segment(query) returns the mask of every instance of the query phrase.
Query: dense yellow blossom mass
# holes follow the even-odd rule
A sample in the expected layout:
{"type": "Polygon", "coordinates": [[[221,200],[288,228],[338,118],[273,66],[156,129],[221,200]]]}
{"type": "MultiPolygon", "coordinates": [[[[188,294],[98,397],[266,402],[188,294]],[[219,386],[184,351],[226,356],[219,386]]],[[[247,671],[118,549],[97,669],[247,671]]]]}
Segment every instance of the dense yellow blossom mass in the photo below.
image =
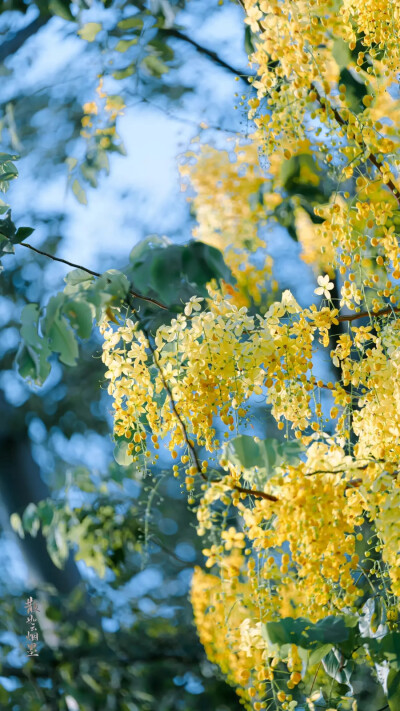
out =
{"type": "MultiPolygon", "coordinates": [[[[222,249],[238,283],[238,290],[209,283],[208,298],[192,297],[181,314],[149,336],[137,319],[122,320],[117,328],[105,320],[103,358],[114,404],[115,434],[133,458],[155,461],[162,439],[171,453],[176,476],[183,470],[190,503],[196,504],[199,535],[205,538],[206,571],[196,568],[191,593],[197,629],[209,659],[218,664],[248,709],[315,709],[314,675],[322,673],[321,660],[299,645],[271,643],[268,624],[289,619],[318,623],[329,616],[358,615],[367,593],[387,609],[387,619],[395,630],[400,589],[400,358],[399,137],[400,5],[389,0],[267,0],[244,0],[245,20],[252,33],[254,52],[250,60],[256,71],[248,106],[255,130],[248,144],[234,143],[231,152],[204,146],[181,169],[194,191],[192,201],[197,221],[195,238],[222,249]],[[288,200],[304,260],[314,267],[319,304],[301,307],[289,290],[265,303],[261,314],[257,311],[263,288],[271,290],[272,266],[266,238],[288,200]],[[232,447],[243,433],[260,445],[252,430],[259,408],[269,407],[285,442],[302,445],[294,459],[287,449],[276,464],[245,463],[245,457],[232,458],[232,447]],[[332,382],[323,382],[317,374],[320,360],[332,369],[332,382]],[[262,251],[264,263],[253,261],[258,249],[262,251]]],[[[333,708],[357,708],[350,692],[333,708]]],[[[338,674],[346,663],[338,661],[338,674]]]]}

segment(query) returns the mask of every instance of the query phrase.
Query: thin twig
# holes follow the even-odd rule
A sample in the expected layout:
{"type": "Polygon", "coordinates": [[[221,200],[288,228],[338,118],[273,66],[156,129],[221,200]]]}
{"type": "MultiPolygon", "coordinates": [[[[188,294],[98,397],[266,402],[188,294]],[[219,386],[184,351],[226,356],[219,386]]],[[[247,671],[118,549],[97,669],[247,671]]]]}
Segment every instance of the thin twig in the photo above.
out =
{"type": "MultiPolygon", "coordinates": [[[[20,245],[29,249],[54,261],[62,263],[74,268],[77,268],[97,278],[103,275],[83,266],[55,256],[41,250],[25,242],[21,242],[20,245]]],[[[148,302],[153,304],[165,310],[169,308],[157,300],[140,294],[134,290],[130,289],[129,293],[134,297],[148,302]]]]}
{"type": "MultiPolygon", "coordinates": [[[[260,498],[273,502],[277,502],[280,500],[276,496],[263,492],[259,490],[254,490],[239,486],[240,485],[233,485],[229,487],[241,493],[242,493],[260,498]]],[[[216,483],[220,480],[215,480],[211,483],[216,483]]]]}
{"type": "Polygon", "coordinates": [[[322,663],[322,661],[320,661],[317,667],[313,680],[310,690],[309,695],[311,696],[315,683],[316,679],[322,663]]]}
{"type": "Polygon", "coordinates": [[[0,45],[0,63],[2,63],[9,57],[17,52],[31,36],[35,35],[42,27],[52,19],[52,15],[39,14],[31,23],[17,32],[8,40],[7,40],[0,45]]]}
{"type": "Polygon", "coordinates": [[[191,45],[201,54],[205,55],[215,63],[236,76],[247,82],[248,81],[249,75],[244,72],[239,70],[228,63],[220,57],[216,52],[205,47],[175,28],[159,28],[159,32],[165,35],[187,43],[191,45]]]}
{"type": "MultiPolygon", "coordinates": [[[[337,317],[338,322],[351,322],[358,319],[371,316],[370,312],[366,311],[361,312],[349,315],[345,315],[337,317]]],[[[373,317],[378,317],[383,315],[387,315],[392,313],[396,313],[400,311],[400,307],[388,306],[376,312],[372,312],[373,317]]]]}
{"type": "MultiPolygon", "coordinates": [[[[99,278],[102,274],[83,266],[45,252],[25,242],[21,242],[20,245],[31,250],[39,255],[44,256],[54,261],[65,264],[74,268],[78,268],[95,277],[99,278]]],[[[128,292],[134,297],[151,303],[165,310],[169,310],[168,307],[156,299],[142,295],[132,289],[128,292]]],[[[340,322],[351,322],[355,320],[370,316],[369,311],[363,311],[358,313],[347,315],[337,316],[337,320],[340,322]]],[[[388,306],[373,314],[376,317],[400,312],[400,307],[388,306]]]]}

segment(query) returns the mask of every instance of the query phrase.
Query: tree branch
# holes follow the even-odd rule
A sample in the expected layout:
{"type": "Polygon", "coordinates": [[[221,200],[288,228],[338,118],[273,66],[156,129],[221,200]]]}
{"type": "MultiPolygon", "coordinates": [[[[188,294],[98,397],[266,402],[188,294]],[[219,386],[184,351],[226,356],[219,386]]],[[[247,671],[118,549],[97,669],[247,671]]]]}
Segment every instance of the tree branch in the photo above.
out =
{"type": "MultiPolygon", "coordinates": [[[[348,315],[338,316],[337,319],[340,322],[351,322],[358,319],[371,316],[371,312],[367,311],[363,311],[358,313],[348,315]]],[[[373,317],[377,317],[394,313],[398,313],[400,311],[400,307],[388,306],[376,312],[372,312],[373,317]]]]}
{"type": "MultiPolygon", "coordinates": [[[[20,245],[29,249],[33,251],[54,261],[62,263],[72,267],[80,269],[91,275],[95,277],[100,277],[101,274],[83,266],[55,256],[45,252],[25,242],[21,242],[20,245]]],[[[168,307],[157,300],[150,297],[147,297],[131,289],[129,292],[133,297],[143,300],[159,307],[165,310],[168,310],[168,307]]]]}
{"type": "MultiPolygon", "coordinates": [[[[261,498],[275,503],[280,500],[275,496],[264,492],[259,490],[254,490],[239,486],[240,485],[234,485],[230,487],[230,488],[250,496],[254,496],[257,498],[261,498]]],[[[223,480],[214,480],[210,483],[216,483],[219,481],[223,482],[223,480]]]]}
{"type": "Polygon", "coordinates": [[[160,28],[159,31],[168,36],[190,44],[200,53],[212,60],[216,64],[238,77],[247,82],[249,75],[246,73],[235,68],[224,60],[215,52],[201,45],[197,42],[180,31],[174,28],[160,28]]]}
{"type": "Polygon", "coordinates": [[[41,15],[41,14],[27,26],[20,30],[10,39],[4,42],[0,46],[0,63],[2,63],[10,56],[16,53],[30,37],[34,35],[40,29],[51,19],[51,15],[41,15]]]}
{"type": "MultiPolygon", "coordinates": [[[[72,267],[80,269],[97,278],[101,276],[101,274],[83,266],[45,252],[25,242],[21,242],[20,245],[31,250],[40,255],[48,258],[54,261],[62,263],[72,267]]],[[[153,298],[145,296],[131,289],[129,292],[131,296],[150,303],[165,310],[169,310],[167,306],[161,302],[153,298]]],[[[338,316],[337,319],[340,322],[350,322],[372,315],[367,311],[346,315],[338,316]]],[[[400,307],[388,306],[373,314],[375,317],[400,312],[400,307]]]]}

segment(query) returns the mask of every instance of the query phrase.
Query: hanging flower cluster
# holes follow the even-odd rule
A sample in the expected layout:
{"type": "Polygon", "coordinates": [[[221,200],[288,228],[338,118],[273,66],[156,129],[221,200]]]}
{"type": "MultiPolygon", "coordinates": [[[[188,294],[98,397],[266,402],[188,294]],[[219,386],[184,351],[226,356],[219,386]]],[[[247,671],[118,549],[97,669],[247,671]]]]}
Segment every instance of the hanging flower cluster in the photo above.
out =
{"type": "Polygon", "coordinates": [[[266,243],[260,234],[266,221],[264,195],[268,195],[270,204],[281,201],[279,195],[273,196],[270,191],[264,193],[266,179],[259,165],[257,143],[245,143],[231,145],[231,151],[216,149],[204,144],[198,153],[192,151],[187,153],[180,167],[184,191],[189,185],[196,194],[188,198],[192,204],[198,223],[193,232],[193,238],[213,246],[224,252],[225,260],[236,279],[239,294],[233,294],[237,305],[248,305],[250,296],[256,303],[260,303],[262,296],[271,280],[272,268],[272,258],[265,254],[266,243]]]}

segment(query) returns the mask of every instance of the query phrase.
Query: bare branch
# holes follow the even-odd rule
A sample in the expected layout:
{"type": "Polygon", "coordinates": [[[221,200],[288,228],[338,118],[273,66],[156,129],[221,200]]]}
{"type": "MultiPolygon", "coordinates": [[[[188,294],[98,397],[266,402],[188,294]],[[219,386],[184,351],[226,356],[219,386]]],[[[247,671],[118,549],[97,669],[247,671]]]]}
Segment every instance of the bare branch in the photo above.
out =
{"type": "Polygon", "coordinates": [[[159,32],[161,32],[167,36],[174,38],[192,45],[197,51],[210,59],[215,63],[236,76],[237,76],[247,83],[249,75],[243,71],[239,70],[228,63],[220,57],[216,52],[205,47],[175,28],[160,28],[159,32]]]}
{"type": "Polygon", "coordinates": [[[34,35],[40,29],[51,19],[51,15],[39,15],[34,21],[19,31],[10,39],[4,42],[0,46],[0,63],[2,63],[10,56],[16,53],[30,37],[34,35]]]}
{"type": "MultiPolygon", "coordinates": [[[[80,269],[96,277],[100,277],[101,274],[83,266],[55,256],[38,249],[27,243],[21,241],[20,245],[29,249],[54,261],[62,263],[72,267],[80,269]]],[[[129,293],[134,297],[148,302],[161,308],[168,311],[168,307],[157,300],[150,297],[147,297],[131,289],[129,293]]]]}
{"type": "Polygon", "coordinates": [[[338,316],[337,319],[340,322],[351,322],[358,319],[371,316],[377,317],[394,313],[398,313],[400,311],[400,307],[388,306],[374,313],[375,312],[364,311],[353,314],[348,315],[338,316]]]}

